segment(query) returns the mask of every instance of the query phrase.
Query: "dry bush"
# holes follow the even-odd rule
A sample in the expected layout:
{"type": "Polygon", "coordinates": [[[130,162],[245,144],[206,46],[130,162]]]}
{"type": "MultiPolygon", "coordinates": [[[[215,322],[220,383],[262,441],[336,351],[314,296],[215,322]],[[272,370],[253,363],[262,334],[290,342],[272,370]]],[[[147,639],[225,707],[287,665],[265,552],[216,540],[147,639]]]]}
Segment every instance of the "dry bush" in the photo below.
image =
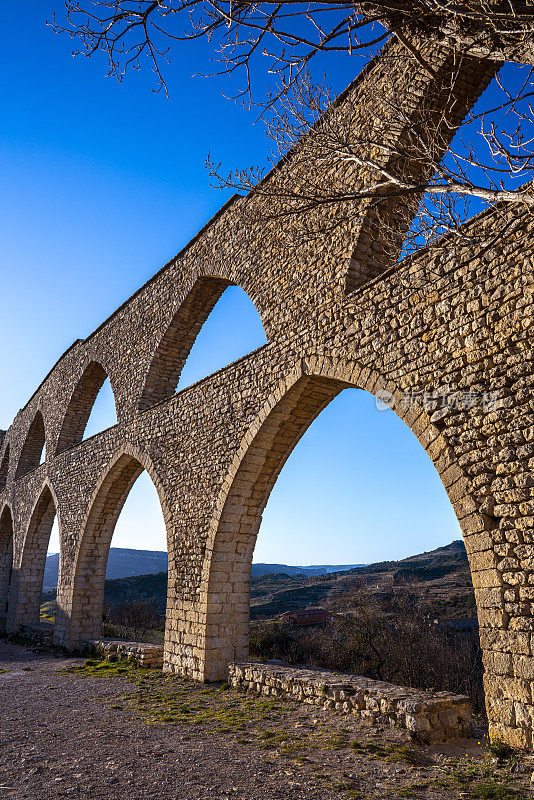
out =
{"type": "Polygon", "coordinates": [[[301,664],[359,675],[422,689],[445,690],[468,694],[477,713],[484,714],[483,669],[477,629],[458,630],[437,626],[426,616],[400,602],[393,614],[385,615],[379,603],[361,595],[361,604],[349,614],[337,614],[332,625],[304,629],[276,623],[256,623],[251,626],[250,648],[253,655],[265,659],[275,658],[294,664],[301,664]]]}
{"type": "Polygon", "coordinates": [[[133,641],[143,641],[153,631],[160,631],[164,629],[165,617],[159,613],[154,602],[150,600],[135,599],[129,602],[106,609],[104,616],[106,632],[120,638],[133,641]]]}

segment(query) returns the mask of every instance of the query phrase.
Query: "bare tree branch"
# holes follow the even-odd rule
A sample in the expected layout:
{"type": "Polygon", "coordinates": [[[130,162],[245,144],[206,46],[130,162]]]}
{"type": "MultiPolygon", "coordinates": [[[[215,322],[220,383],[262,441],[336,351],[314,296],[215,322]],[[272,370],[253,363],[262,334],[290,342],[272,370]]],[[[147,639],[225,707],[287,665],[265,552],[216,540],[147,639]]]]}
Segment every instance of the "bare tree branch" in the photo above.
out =
{"type": "MultiPolygon", "coordinates": [[[[270,162],[274,166],[290,151],[293,172],[299,176],[296,182],[265,178],[265,170],[252,168],[225,173],[211,156],[206,161],[214,187],[254,194],[264,202],[244,206],[244,211],[252,220],[298,218],[301,224],[291,227],[291,236],[315,237],[327,235],[348,220],[375,213],[381,236],[389,239],[392,252],[398,253],[399,229],[405,232],[404,254],[437,242],[444,236],[456,232],[469,215],[469,205],[476,200],[478,210],[503,204],[525,209],[534,209],[534,113],[530,102],[533,89],[531,69],[528,79],[519,81],[519,90],[513,94],[509,86],[502,90],[503,102],[498,104],[498,111],[506,110],[506,118],[519,122],[513,130],[502,130],[499,114],[492,109],[486,113],[478,112],[469,119],[469,138],[450,147],[456,123],[442,110],[440,124],[436,124],[435,107],[421,107],[416,125],[402,95],[390,89],[386,98],[378,87],[369,88],[364,102],[367,107],[387,107],[387,119],[395,119],[399,130],[405,130],[405,136],[387,139],[381,130],[352,125],[362,98],[344,100],[342,107],[336,108],[327,87],[314,84],[307,73],[296,86],[285,87],[266,124],[268,135],[274,144],[270,162]],[[307,219],[315,208],[335,206],[335,215],[323,215],[324,224],[317,226],[317,214],[312,217],[313,230],[307,228],[307,219]],[[395,220],[390,223],[385,212],[386,204],[402,198],[413,198],[413,203],[395,205],[395,220]],[[407,220],[400,223],[399,218],[404,212],[407,220]]],[[[281,226],[280,236],[288,235],[287,226],[281,226]]]]}
{"type": "Polygon", "coordinates": [[[257,56],[268,56],[268,72],[283,77],[287,86],[295,82],[317,54],[333,52],[354,54],[361,51],[366,55],[393,34],[397,35],[409,52],[418,56],[412,43],[415,38],[432,36],[445,41],[463,53],[503,60],[533,61],[534,11],[528,2],[521,0],[468,0],[457,2],[450,0],[380,0],[374,2],[345,2],[341,0],[258,2],[227,0],[65,0],[66,20],[54,16],[52,24],[55,30],[67,33],[78,43],[74,52],[90,56],[100,50],[108,56],[108,73],[121,80],[128,67],[140,68],[142,56],[148,57],[156,76],[158,88],[167,89],[162,70],[171,46],[188,39],[206,38],[213,45],[215,60],[221,64],[219,72],[230,73],[241,70],[246,76],[245,95],[251,92],[250,72],[252,60],[257,56]]]}
{"type": "Polygon", "coordinates": [[[258,104],[274,147],[270,161],[273,166],[290,153],[296,184],[254,167],[227,172],[211,157],[206,161],[215,186],[253,194],[257,202],[243,204],[243,214],[250,219],[292,221],[277,227],[279,235],[288,239],[327,236],[338,226],[371,218],[392,259],[426,245],[438,246],[444,235],[458,240],[467,235],[460,225],[474,211],[504,206],[529,211],[534,207],[534,76],[531,68],[517,65],[511,81],[496,77],[497,99],[468,115],[463,124],[447,111],[463,57],[491,60],[497,69],[504,60],[534,65],[534,9],[528,0],[339,0],[256,2],[249,0],[65,0],[66,19],[53,18],[54,30],[69,34],[77,44],[74,52],[92,56],[101,51],[108,57],[108,73],[121,81],[129,68],[139,69],[147,58],[156,76],[156,90],[167,92],[165,65],[180,42],[204,38],[214,47],[215,73],[244,78],[244,84],[233,93],[247,104],[258,104]],[[314,85],[308,70],[317,54],[345,53],[369,58],[383,42],[396,39],[400,50],[439,83],[439,77],[420,44],[431,39],[449,51],[456,67],[440,86],[442,107],[423,106],[415,123],[405,105],[405,97],[393,90],[387,95],[366,98],[370,108],[379,103],[403,136],[388,136],[380,126],[362,125],[355,131],[350,108],[337,109],[326,85],[314,85]],[[274,79],[265,101],[253,97],[253,75],[259,61],[274,79]],[[321,215],[322,224],[310,223],[310,211],[320,207],[336,211],[321,215]]]}

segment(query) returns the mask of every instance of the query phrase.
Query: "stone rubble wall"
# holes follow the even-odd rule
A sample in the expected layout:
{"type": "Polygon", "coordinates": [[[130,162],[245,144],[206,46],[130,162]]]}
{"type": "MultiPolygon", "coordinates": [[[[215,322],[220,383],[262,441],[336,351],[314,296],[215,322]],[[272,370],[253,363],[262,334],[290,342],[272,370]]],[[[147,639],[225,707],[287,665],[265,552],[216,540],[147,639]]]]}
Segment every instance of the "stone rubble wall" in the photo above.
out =
{"type": "Polygon", "coordinates": [[[85,647],[108,659],[131,660],[140,666],[145,668],[158,669],[163,669],[163,657],[164,649],[162,645],[138,642],[131,642],[106,638],[85,643],[85,647]]]}
{"type": "Polygon", "coordinates": [[[235,688],[255,691],[264,695],[289,699],[317,706],[324,709],[355,715],[362,720],[371,723],[379,721],[404,728],[423,742],[433,742],[468,737],[472,735],[472,706],[467,696],[443,692],[432,692],[403,687],[358,676],[284,665],[280,663],[264,663],[249,661],[230,664],[229,670],[229,682],[235,688]]]}
{"type": "Polygon", "coordinates": [[[45,646],[49,646],[53,644],[53,630],[51,626],[44,625],[21,625],[18,632],[20,636],[30,642],[45,646]]]}
{"type": "MultiPolygon", "coordinates": [[[[164,649],[163,645],[133,641],[127,641],[109,638],[99,639],[80,643],[80,651],[86,653],[92,653],[110,660],[130,660],[142,667],[162,670],[163,666],[164,649]]],[[[41,625],[22,625],[18,633],[23,638],[29,642],[40,645],[53,646],[53,630],[51,626],[41,625]]]]}

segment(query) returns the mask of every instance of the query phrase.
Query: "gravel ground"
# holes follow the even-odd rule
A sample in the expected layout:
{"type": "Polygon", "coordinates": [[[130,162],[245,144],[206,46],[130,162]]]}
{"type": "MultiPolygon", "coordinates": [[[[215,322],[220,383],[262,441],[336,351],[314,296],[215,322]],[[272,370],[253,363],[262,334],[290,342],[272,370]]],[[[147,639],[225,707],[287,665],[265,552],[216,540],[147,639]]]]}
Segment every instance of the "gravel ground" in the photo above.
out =
{"type": "Polygon", "coordinates": [[[125,665],[85,661],[32,650],[0,639],[0,798],[43,800],[66,797],[96,800],[175,800],[263,800],[353,798],[424,798],[438,800],[466,797],[507,799],[532,796],[530,776],[534,767],[529,757],[514,757],[499,764],[473,740],[440,747],[424,747],[412,742],[404,731],[364,726],[347,716],[331,714],[306,706],[252,696],[215,686],[209,687],[125,665]]]}

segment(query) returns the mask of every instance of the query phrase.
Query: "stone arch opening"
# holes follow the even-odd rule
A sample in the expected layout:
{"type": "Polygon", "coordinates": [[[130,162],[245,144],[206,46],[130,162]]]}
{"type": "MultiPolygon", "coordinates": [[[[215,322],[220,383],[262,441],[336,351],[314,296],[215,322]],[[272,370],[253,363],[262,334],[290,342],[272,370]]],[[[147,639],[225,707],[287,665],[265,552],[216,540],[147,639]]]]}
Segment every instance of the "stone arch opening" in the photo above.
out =
{"type": "Polygon", "coordinates": [[[393,411],[368,392],[354,388],[345,388],[323,409],[292,450],[277,479],[262,515],[262,522],[254,552],[254,562],[293,564],[370,564],[401,559],[446,545],[461,538],[460,526],[438,475],[426,453],[410,430],[393,411]]]}
{"type": "Polygon", "coordinates": [[[247,293],[240,286],[228,286],[213,308],[198,335],[189,353],[181,373],[176,391],[180,391],[242,358],[261,347],[267,344],[265,330],[259,314],[247,293]]]}
{"type": "MultiPolygon", "coordinates": [[[[395,139],[390,154],[384,157],[383,169],[405,178],[415,185],[424,185],[447,150],[462,121],[495,76],[500,65],[494,61],[468,56],[458,59],[456,55],[429,44],[425,57],[437,65],[437,70],[423,73],[423,80],[412,93],[395,97],[388,86],[388,95],[373,100],[381,106],[384,117],[389,117],[389,127],[395,139]],[[402,129],[397,118],[399,103],[407,115],[402,129]]],[[[377,205],[371,203],[358,233],[345,277],[345,292],[349,294],[393,265],[402,251],[406,234],[413,222],[423,191],[402,197],[394,194],[377,205]]],[[[381,54],[387,59],[390,52],[386,47],[381,54]]]]}
{"type": "Polygon", "coordinates": [[[348,385],[339,381],[317,378],[302,377],[281,397],[256,431],[232,477],[231,487],[223,503],[217,525],[213,532],[213,541],[209,543],[207,558],[209,566],[204,575],[206,595],[206,624],[202,678],[208,681],[226,679],[228,664],[247,657],[249,642],[249,605],[250,575],[253,553],[261,522],[261,516],[280,471],[292,450],[314,419],[348,385]]]}
{"type": "Polygon", "coordinates": [[[214,277],[203,277],[198,279],[185,299],[180,305],[158,346],[149,369],[139,404],[139,410],[144,410],[172,396],[179,379],[180,374],[188,355],[201,328],[225,289],[230,285],[230,280],[214,277]]]}
{"type": "Polygon", "coordinates": [[[125,504],[136,481],[146,469],[157,491],[165,524],[171,519],[165,509],[162,491],[152,466],[146,458],[140,454],[133,456],[125,452],[115,460],[102,480],[90,506],[75,559],[72,584],[59,601],[61,617],[65,619],[66,631],[62,634],[68,641],[68,646],[75,648],[83,642],[97,638],[101,635],[104,605],[104,588],[109,552],[114,531],[125,504]]]}
{"type": "MultiPolygon", "coordinates": [[[[19,565],[14,565],[8,604],[7,627],[9,631],[17,631],[22,625],[36,626],[40,624],[40,612],[45,566],[49,543],[56,514],[56,502],[49,486],[45,485],[34,507],[26,534],[19,565]]],[[[60,519],[58,523],[61,531],[60,519]]]]}
{"type": "Polygon", "coordinates": [[[5,506],[0,517],[0,633],[5,631],[7,615],[8,599],[12,573],[13,551],[13,523],[11,511],[8,506],[5,506]]]}
{"type": "Polygon", "coordinates": [[[37,411],[28,431],[21,453],[18,463],[15,478],[20,478],[37,468],[41,464],[44,459],[46,439],[44,419],[41,412],[37,411]]]}
{"type": "MultiPolygon", "coordinates": [[[[202,583],[206,610],[205,639],[203,643],[199,677],[209,681],[225,679],[230,662],[247,658],[249,641],[249,596],[251,563],[264,509],[281,470],[292,451],[310,425],[330,402],[345,388],[352,387],[373,391],[376,378],[368,375],[362,380],[347,371],[348,376],[300,375],[286,392],[285,386],[272,397],[258,421],[245,438],[228,477],[228,487],[221,496],[208,544],[202,583]]],[[[466,487],[458,470],[450,460],[450,455],[443,440],[420,407],[400,416],[408,424],[430,456],[446,489],[462,529],[469,516],[463,509],[466,487]]],[[[495,586],[499,580],[495,574],[495,586]]]]}
{"type": "Polygon", "coordinates": [[[7,442],[3,457],[0,463],[0,491],[5,488],[9,472],[10,460],[10,446],[7,442]]]}
{"type": "MultiPolygon", "coordinates": [[[[79,444],[84,438],[97,399],[103,390],[104,385],[109,379],[107,373],[99,363],[92,361],[88,365],[73,392],[66,411],[56,448],[56,455],[79,444]]],[[[115,408],[115,419],[110,424],[116,424],[116,403],[115,408]]],[[[110,383],[110,394],[114,393],[110,383]]]]}
{"type": "MultiPolygon", "coordinates": [[[[138,409],[143,410],[172,396],[180,386],[181,377],[202,329],[218,306],[232,291],[237,299],[237,318],[242,313],[244,295],[253,309],[263,333],[263,338],[249,346],[236,346],[231,350],[229,358],[222,358],[221,362],[200,371],[186,381],[187,385],[228,364],[266,342],[263,326],[258,313],[244,291],[226,279],[214,277],[203,277],[198,279],[184,301],[180,306],[163,337],[157,349],[147,376],[138,409]]],[[[214,343],[215,350],[218,342],[214,343]]]]}

